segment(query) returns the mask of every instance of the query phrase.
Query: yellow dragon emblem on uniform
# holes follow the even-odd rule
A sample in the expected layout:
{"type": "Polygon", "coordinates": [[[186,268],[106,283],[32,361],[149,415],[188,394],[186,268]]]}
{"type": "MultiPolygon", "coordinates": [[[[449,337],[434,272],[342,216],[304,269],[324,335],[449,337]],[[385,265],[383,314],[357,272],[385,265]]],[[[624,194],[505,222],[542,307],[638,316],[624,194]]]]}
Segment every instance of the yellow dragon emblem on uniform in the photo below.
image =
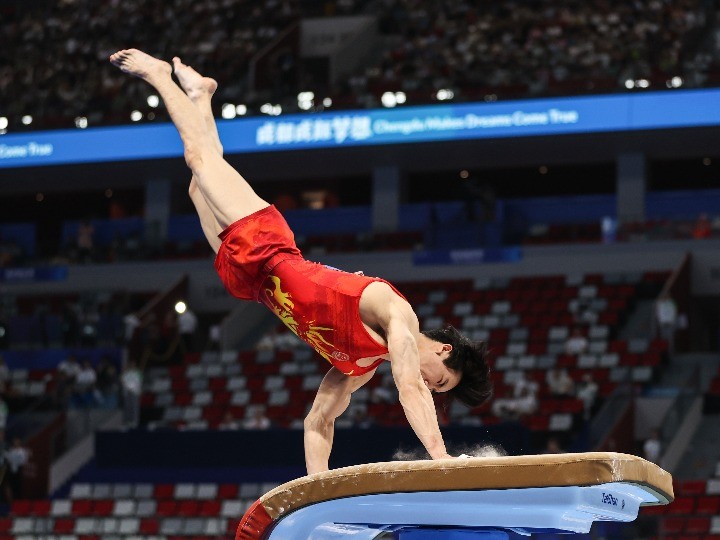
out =
{"type": "Polygon", "coordinates": [[[331,361],[331,356],[335,346],[327,340],[322,332],[332,332],[334,328],[323,327],[315,325],[315,321],[302,321],[298,322],[295,317],[294,309],[295,307],[291,294],[282,290],[282,282],[277,276],[271,275],[268,278],[272,286],[264,289],[265,296],[270,302],[273,313],[296,335],[315,349],[326,360],[331,361]]]}

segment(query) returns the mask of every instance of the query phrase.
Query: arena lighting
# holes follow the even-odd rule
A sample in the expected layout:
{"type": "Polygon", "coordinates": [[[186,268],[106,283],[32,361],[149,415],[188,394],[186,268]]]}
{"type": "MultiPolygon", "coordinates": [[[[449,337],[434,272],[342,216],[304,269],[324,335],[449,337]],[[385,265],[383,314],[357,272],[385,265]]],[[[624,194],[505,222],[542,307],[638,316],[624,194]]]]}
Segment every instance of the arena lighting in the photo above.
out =
{"type": "Polygon", "coordinates": [[[327,97],[323,99],[323,106],[327,108],[331,107],[333,103],[332,99],[329,97],[327,97]]]}
{"type": "Polygon", "coordinates": [[[42,193],[37,193],[35,199],[38,202],[42,202],[44,199],[44,194],[42,193]]]}
{"type": "Polygon", "coordinates": [[[406,94],[403,92],[395,92],[395,97],[397,104],[402,104],[406,103],[407,99],[406,94]]]}
{"type": "Polygon", "coordinates": [[[264,103],[260,108],[260,112],[265,114],[272,115],[273,107],[273,105],[269,103],[264,103]]]}
{"type": "Polygon", "coordinates": [[[666,84],[668,88],[680,88],[683,84],[684,82],[681,76],[675,76],[666,83],[666,84]]]}
{"type": "Polygon", "coordinates": [[[384,107],[389,108],[395,107],[397,105],[397,101],[395,93],[391,92],[384,92],[381,97],[381,102],[384,107]]]}
{"type": "Polygon", "coordinates": [[[636,86],[644,89],[649,87],[650,86],[650,82],[646,79],[640,79],[636,81],[636,86]]]}
{"type": "Polygon", "coordinates": [[[281,105],[277,104],[272,107],[272,112],[271,114],[275,116],[279,116],[282,112],[282,108],[281,105]]]}
{"type": "Polygon", "coordinates": [[[448,89],[441,89],[437,91],[436,95],[436,99],[440,101],[444,101],[451,100],[454,98],[454,93],[452,90],[448,89]]]}
{"type": "Polygon", "coordinates": [[[75,126],[80,129],[84,129],[88,127],[88,121],[86,117],[79,116],[81,117],[75,117],[75,126]]]}
{"type": "Polygon", "coordinates": [[[627,89],[631,89],[635,88],[635,81],[630,79],[627,79],[625,82],[625,86],[627,89]]]}
{"type": "Polygon", "coordinates": [[[136,110],[135,110],[131,112],[130,117],[131,121],[136,122],[140,121],[143,117],[143,115],[140,111],[136,110]]]}
{"type": "Polygon", "coordinates": [[[111,188],[107,188],[104,193],[105,197],[109,199],[110,197],[111,199],[113,195],[113,191],[111,188]]]}
{"type": "Polygon", "coordinates": [[[309,110],[313,107],[314,103],[314,99],[315,97],[314,93],[309,91],[301,92],[297,95],[297,99],[298,107],[302,110],[309,110]]]}
{"type": "Polygon", "coordinates": [[[32,123],[33,119],[34,118],[30,115],[24,115],[21,119],[22,124],[25,125],[29,125],[32,123]]]}
{"type": "Polygon", "coordinates": [[[226,103],[222,105],[221,111],[221,115],[223,119],[232,119],[236,117],[237,113],[236,107],[234,104],[226,103]]]}
{"type": "Polygon", "coordinates": [[[237,115],[243,116],[247,114],[247,106],[243,104],[240,104],[236,106],[236,111],[237,115]]]}
{"type": "Polygon", "coordinates": [[[469,177],[469,171],[465,170],[461,170],[459,173],[460,178],[463,179],[468,179],[469,177]]]}
{"type": "Polygon", "coordinates": [[[485,95],[484,98],[483,98],[485,102],[496,102],[497,100],[497,95],[495,94],[488,94],[490,95],[485,95]]]}
{"type": "Polygon", "coordinates": [[[160,100],[158,96],[156,95],[151,95],[147,97],[147,103],[149,107],[155,108],[159,106],[160,100]]]}
{"type": "Polygon", "coordinates": [[[4,130],[8,128],[9,122],[7,117],[2,116],[1,118],[0,116],[0,130],[4,130]]]}
{"type": "Polygon", "coordinates": [[[710,166],[712,163],[712,159],[708,157],[704,157],[706,158],[703,158],[702,162],[704,166],[710,166]]]}
{"type": "Polygon", "coordinates": [[[187,306],[186,303],[182,301],[178,301],[175,305],[174,308],[177,314],[182,314],[187,310],[187,306]]]}

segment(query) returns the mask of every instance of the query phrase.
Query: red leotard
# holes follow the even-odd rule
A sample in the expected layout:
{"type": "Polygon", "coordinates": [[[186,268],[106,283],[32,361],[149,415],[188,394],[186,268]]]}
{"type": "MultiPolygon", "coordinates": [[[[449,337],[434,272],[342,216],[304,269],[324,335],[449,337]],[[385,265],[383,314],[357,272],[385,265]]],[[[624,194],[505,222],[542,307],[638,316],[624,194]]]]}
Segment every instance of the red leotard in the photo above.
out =
{"type": "Polygon", "coordinates": [[[362,292],[371,283],[384,280],[348,273],[303,259],[295,244],[292,233],[279,212],[270,206],[231,225],[219,236],[223,240],[216,259],[215,266],[228,291],[238,298],[255,300],[264,304],[291,330],[346,375],[358,376],[373,370],[388,356],[388,348],[376,341],[367,331],[360,318],[359,303],[362,292]],[[363,359],[362,366],[356,363],[363,359]]]}

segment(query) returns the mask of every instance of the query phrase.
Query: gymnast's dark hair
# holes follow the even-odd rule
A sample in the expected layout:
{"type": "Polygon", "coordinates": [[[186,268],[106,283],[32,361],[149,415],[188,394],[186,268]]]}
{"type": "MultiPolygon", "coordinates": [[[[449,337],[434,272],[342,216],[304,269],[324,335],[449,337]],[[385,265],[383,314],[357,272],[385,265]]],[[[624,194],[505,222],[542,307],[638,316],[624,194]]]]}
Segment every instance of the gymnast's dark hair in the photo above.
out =
{"type": "Polygon", "coordinates": [[[459,384],[447,393],[451,400],[456,399],[471,408],[479,406],[485,402],[492,396],[493,388],[487,357],[487,342],[474,342],[464,336],[450,324],[442,328],[423,332],[425,336],[435,341],[452,345],[452,351],[444,363],[448,368],[461,373],[459,384]]]}

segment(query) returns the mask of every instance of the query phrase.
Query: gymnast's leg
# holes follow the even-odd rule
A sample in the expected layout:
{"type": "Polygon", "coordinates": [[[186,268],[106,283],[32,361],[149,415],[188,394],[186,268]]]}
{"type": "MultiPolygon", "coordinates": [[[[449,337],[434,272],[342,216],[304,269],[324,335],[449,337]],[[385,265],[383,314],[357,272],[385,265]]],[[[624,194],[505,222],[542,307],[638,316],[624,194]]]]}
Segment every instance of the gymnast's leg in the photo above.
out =
{"type": "MultiPolygon", "coordinates": [[[[211,105],[212,97],[217,88],[217,82],[213,79],[201,75],[191,67],[184,64],[176,56],[173,60],[173,69],[181,87],[199,111],[201,115],[204,125],[214,144],[216,150],[222,157],[223,151],[212,110],[211,105]]],[[[213,250],[217,252],[221,243],[218,235],[224,230],[217,221],[208,204],[198,186],[197,180],[193,174],[189,187],[189,194],[199,216],[204,233],[213,250]]]]}
{"type": "Polygon", "coordinates": [[[168,63],[152,57],[136,49],[118,51],[110,57],[111,62],[123,71],[146,81],[158,91],[183,142],[185,158],[208,207],[214,216],[220,228],[224,228],[236,221],[268,206],[268,203],[259,197],[241,175],[226,162],[218,150],[217,132],[214,127],[210,130],[201,112],[200,103],[196,106],[188,95],[176,85],[171,76],[172,68],[168,63]]]}

